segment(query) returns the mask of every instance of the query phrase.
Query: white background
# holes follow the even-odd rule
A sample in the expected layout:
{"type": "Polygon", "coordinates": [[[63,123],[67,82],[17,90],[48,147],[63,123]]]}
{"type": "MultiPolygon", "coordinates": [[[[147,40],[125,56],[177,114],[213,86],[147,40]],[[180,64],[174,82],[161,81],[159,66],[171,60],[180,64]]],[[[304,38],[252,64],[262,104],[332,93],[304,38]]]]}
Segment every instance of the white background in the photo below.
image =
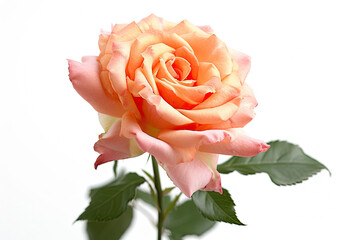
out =
{"type": "MultiPolygon", "coordinates": [[[[229,46],[246,53],[252,57],[252,68],[247,80],[254,90],[258,100],[257,116],[246,128],[250,135],[268,141],[278,139],[287,140],[300,145],[306,153],[324,163],[333,172],[331,177],[324,171],[302,184],[289,187],[276,187],[266,175],[242,176],[235,173],[222,176],[223,186],[229,189],[236,203],[237,216],[248,226],[240,227],[223,223],[204,235],[203,239],[242,239],[246,240],[265,239],[291,240],[316,239],[359,239],[360,234],[358,230],[360,210],[359,183],[359,144],[360,18],[358,1],[275,1],[194,1],[120,1],[6,1],[0,0],[0,112],[0,239],[8,240],[17,239],[86,239],[83,222],[72,223],[88,204],[87,191],[89,187],[103,183],[112,177],[112,164],[101,165],[97,171],[92,168],[97,155],[91,148],[102,130],[98,122],[96,113],[73,89],[69,80],[66,58],[80,60],[82,55],[98,55],[97,40],[100,29],[110,29],[112,23],[126,23],[139,20],[152,13],[175,22],[185,19],[197,25],[210,25],[218,36],[229,46]]],[[[124,239],[155,239],[155,230],[143,215],[137,211],[135,223],[127,233],[124,239]]],[[[123,161],[120,166],[139,173],[142,168],[150,169],[144,157],[123,161]]],[[[170,184],[162,170],[163,182],[170,184]]]]}

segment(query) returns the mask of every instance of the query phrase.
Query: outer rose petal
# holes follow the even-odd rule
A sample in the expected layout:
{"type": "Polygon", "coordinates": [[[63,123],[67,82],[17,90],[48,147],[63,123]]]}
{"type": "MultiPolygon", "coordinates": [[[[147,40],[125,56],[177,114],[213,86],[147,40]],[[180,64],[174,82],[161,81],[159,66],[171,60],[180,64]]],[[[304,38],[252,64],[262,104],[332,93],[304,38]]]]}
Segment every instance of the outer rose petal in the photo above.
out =
{"type": "MultiPolygon", "coordinates": [[[[201,28],[194,25],[186,20],[183,20],[183,21],[179,23],[167,32],[177,33],[175,34],[181,35],[189,33],[193,33],[196,32],[197,34],[201,34],[208,37],[211,35],[205,31],[201,28]]],[[[207,30],[209,29],[204,29],[207,30]]]]}
{"type": "Polygon", "coordinates": [[[213,29],[209,26],[207,25],[203,25],[205,26],[198,26],[200,29],[208,33],[213,33],[213,29]]]}
{"type": "Polygon", "coordinates": [[[195,148],[184,148],[176,147],[172,146],[165,142],[151,136],[144,132],[143,131],[137,122],[135,118],[131,113],[128,112],[123,115],[122,121],[123,125],[121,129],[121,136],[128,138],[135,138],[138,145],[142,151],[147,152],[152,155],[162,164],[171,165],[175,165],[183,162],[187,162],[192,160],[194,156],[195,152],[195,148]]]}
{"type": "Polygon", "coordinates": [[[124,112],[122,105],[118,99],[113,98],[105,93],[100,80],[99,75],[100,67],[96,56],[82,57],[82,63],[72,60],[68,60],[69,68],[69,77],[75,89],[85,100],[91,104],[96,111],[105,114],[117,117],[121,117],[124,112]]]}
{"type": "Polygon", "coordinates": [[[254,108],[258,105],[258,103],[251,88],[246,84],[244,84],[241,89],[240,95],[241,99],[240,107],[239,108],[237,112],[229,119],[231,129],[232,128],[234,128],[243,127],[252,120],[255,116],[254,108]]]}
{"type": "Polygon", "coordinates": [[[233,138],[231,133],[227,131],[223,130],[210,130],[202,131],[180,130],[161,130],[158,134],[158,138],[174,146],[185,148],[196,147],[206,144],[211,144],[223,141],[225,139],[232,140],[233,138]]]}
{"type": "Polygon", "coordinates": [[[127,91],[126,80],[126,65],[129,59],[130,50],[131,44],[130,42],[127,42],[123,43],[114,43],[113,46],[113,51],[114,49],[113,55],[112,55],[110,60],[107,65],[107,69],[109,72],[112,85],[116,93],[121,96],[123,92],[127,91]]]}
{"type": "Polygon", "coordinates": [[[240,79],[242,85],[244,83],[251,66],[251,61],[250,57],[245,54],[235,50],[231,49],[230,48],[230,53],[232,57],[237,64],[237,68],[235,68],[238,72],[240,79]]]}
{"type": "Polygon", "coordinates": [[[217,171],[212,169],[212,165],[216,167],[217,161],[217,155],[198,152],[195,154],[194,161],[179,164],[171,166],[163,166],[167,173],[169,177],[173,182],[186,196],[190,198],[193,193],[199,189],[203,189],[209,191],[216,191],[221,192],[221,183],[220,178],[217,171]],[[207,165],[208,162],[204,163],[205,159],[209,159],[210,163],[211,164],[207,165]],[[215,171],[217,174],[214,175],[213,171],[215,171]]]}
{"type": "Polygon", "coordinates": [[[130,41],[135,39],[142,33],[141,30],[135,22],[133,22],[121,28],[120,28],[115,25],[110,36],[109,37],[104,53],[108,53],[111,54],[113,49],[113,43],[116,42],[123,42],[130,41]]]}
{"type": "Polygon", "coordinates": [[[219,172],[217,170],[218,154],[213,154],[198,152],[199,157],[202,161],[209,169],[212,173],[212,177],[209,182],[202,190],[209,191],[215,191],[220,193],[221,194],[222,194],[221,179],[219,172]]]}
{"type": "Polygon", "coordinates": [[[120,118],[113,117],[108,115],[99,113],[99,115],[98,113],[100,123],[103,128],[105,132],[106,134],[112,126],[116,121],[121,120],[120,118]]]}
{"type": "Polygon", "coordinates": [[[98,141],[94,144],[94,150],[101,154],[97,159],[95,163],[95,170],[98,165],[111,161],[133,157],[140,155],[143,153],[136,144],[136,143],[133,139],[129,139],[119,135],[121,128],[121,120],[117,120],[111,127],[107,133],[98,141]]]}
{"type": "Polygon", "coordinates": [[[194,149],[177,147],[172,146],[156,138],[150,136],[142,131],[135,118],[130,112],[123,115],[123,126],[121,130],[121,135],[127,138],[135,138],[138,145],[144,152],[147,152],[154,156],[164,168],[172,181],[175,183],[186,196],[190,197],[194,192],[200,189],[205,189],[209,191],[216,191],[221,192],[221,183],[219,174],[216,169],[217,161],[217,155],[206,153],[195,152],[194,149]]]}
{"type": "Polygon", "coordinates": [[[230,129],[227,131],[231,131],[233,135],[233,140],[224,139],[223,141],[217,143],[211,144],[205,144],[199,147],[199,151],[213,153],[228,155],[247,157],[253,156],[261,152],[267,151],[271,147],[264,142],[260,140],[254,139],[248,136],[240,129],[230,129]]]}
{"type": "Polygon", "coordinates": [[[171,28],[177,24],[170,22],[169,22],[153,14],[152,14],[147,17],[141,20],[138,24],[142,31],[146,31],[150,29],[165,30],[167,30],[171,28]]]}

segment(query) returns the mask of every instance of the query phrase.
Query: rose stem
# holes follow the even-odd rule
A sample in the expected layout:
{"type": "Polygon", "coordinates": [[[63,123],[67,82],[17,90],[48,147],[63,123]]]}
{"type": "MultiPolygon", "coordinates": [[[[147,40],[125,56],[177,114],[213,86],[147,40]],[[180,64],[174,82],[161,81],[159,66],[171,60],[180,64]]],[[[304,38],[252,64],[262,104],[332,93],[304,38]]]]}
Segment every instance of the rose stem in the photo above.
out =
{"type": "Polygon", "coordinates": [[[116,179],[117,175],[117,170],[118,160],[115,160],[114,162],[113,169],[114,176],[116,179]]]}
{"type": "Polygon", "coordinates": [[[158,215],[158,222],[157,226],[158,230],[158,240],[161,240],[162,235],[163,221],[162,197],[163,193],[162,192],[161,183],[159,173],[158,165],[156,160],[155,157],[152,156],[152,163],[154,175],[155,188],[157,193],[157,197],[158,215]]]}

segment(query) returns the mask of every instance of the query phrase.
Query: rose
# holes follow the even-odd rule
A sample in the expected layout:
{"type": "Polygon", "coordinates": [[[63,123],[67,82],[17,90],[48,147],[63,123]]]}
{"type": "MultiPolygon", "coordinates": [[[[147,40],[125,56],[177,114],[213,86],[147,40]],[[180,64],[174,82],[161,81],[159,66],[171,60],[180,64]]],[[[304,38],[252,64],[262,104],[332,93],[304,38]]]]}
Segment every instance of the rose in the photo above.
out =
{"type": "Polygon", "coordinates": [[[81,63],[69,60],[69,77],[76,91],[100,113],[100,121],[106,131],[95,144],[94,149],[101,154],[95,162],[95,168],[99,165],[110,161],[138,156],[144,152],[152,154],[166,171],[171,180],[188,198],[198,189],[222,192],[220,176],[216,168],[219,154],[242,156],[252,156],[267,150],[269,146],[262,141],[250,138],[241,130],[254,116],[254,108],[257,104],[252,91],[244,82],[250,67],[250,58],[244,54],[234,51],[229,51],[225,44],[207,27],[197,27],[186,21],[175,24],[152,15],[137,23],[133,22],[127,25],[115,25],[109,33],[103,32],[99,38],[100,56],[83,57],[81,63]]]}

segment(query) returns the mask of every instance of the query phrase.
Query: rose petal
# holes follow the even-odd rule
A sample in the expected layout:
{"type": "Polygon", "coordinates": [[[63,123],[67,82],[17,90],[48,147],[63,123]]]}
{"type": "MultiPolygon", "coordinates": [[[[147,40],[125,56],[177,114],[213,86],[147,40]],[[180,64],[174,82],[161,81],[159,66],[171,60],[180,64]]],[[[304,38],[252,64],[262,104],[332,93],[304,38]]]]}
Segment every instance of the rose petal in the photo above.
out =
{"type": "Polygon", "coordinates": [[[204,31],[200,28],[194,25],[186,20],[183,20],[183,21],[179,23],[175,26],[172,28],[168,30],[168,32],[173,33],[175,33],[181,36],[181,35],[191,33],[203,34],[205,37],[209,37],[211,35],[204,31]]]}
{"type": "Polygon", "coordinates": [[[156,81],[160,96],[170,105],[174,108],[177,109],[179,108],[184,109],[191,109],[195,106],[197,104],[191,101],[185,101],[176,95],[176,91],[172,86],[165,82],[168,80],[164,79],[160,80],[156,77],[156,81]]]}
{"type": "Polygon", "coordinates": [[[140,93],[143,92],[141,93],[147,92],[145,93],[149,94],[153,93],[152,87],[150,85],[143,73],[141,69],[137,69],[136,72],[135,78],[136,79],[132,80],[128,78],[128,88],[130,92],[133,96],[140,97],[141,97],[140,93]]]}
{"type": "Polygon", "coordinates": [[[166,45],[175,49],[185,46],[191,49],[190,45],[183,39],[174,33],[168,33],[161,31],[153,30],[144,33],[139,36],[134,42],[131,47],[129,62],[127,68],[130,78],[133,79],[135,75],[135,70],[141,66],[143,59],[138,56],[145,51],[147,47],[158,43],[162,43],[166,45]]]}
{"type": "Polygon", "coordinates": [[[225,139],[232,140],[232,134],[224,130],[210,130],[202,131],[180,130],[160,130],[158,134],[159,139],[172,145],[173,146],[185,148],[196,147],[206,144],[211,144],[223,141],[225,139]]]}
{"type": "Polygon", "coordinates": [[[234,99],[220,106],[212,108],[205,109],[191,110],[179,109],[177,110],[185,116],[197,123],[202,124],[216,124],[221,123],[227,120],[232,117],[237,110],[240,104],[240,98],[234,98],[234,99]]]}
{"type": "Polygon", "coordinates": [[[235,62],[237,63],[235,67],[234,67],[236,72],[237,71],[239,75],[239,77],[241,84],[244,84],[246,78],[251,66],[251,58],[245,54],[235,50],[231,49],[230,48],[230,53],[235,62]]]}
{"type": "Polygon", "coordinates": [[[197,85],[203,85],[212,86],[217,92],[221,87],[222,85],[219,71],[218,70],[215,66],[215,65],[211,63],[202,62],[199,64],[199,68],[197,81],[197,85]]]}
{"type": "Polygon", "coordinates": [[[142,32],[138,25],[134,22],[133,22],[129,24],[119,30],[116,28],[113,29],[112,33],[109,37],[105,50],[105,54],[108,53],[112,53],[113,51],[113,44],[116,43],[125,42],[133,40],[137,38],[142,32]]]}
{"type": "Polygon", "coordinates": [[[171,65],[172,67],[176,72],[178,76],[178,80],[181,81],[185,80],[185,78],[187,78],[191,70],[190,64],[186,59],[178,57],[176,57],[175,56],[174,61],[171,65]]]}
{"type": "Polygon", "coordinates": [[[99,37],[98,44],[100,52],[99,56],[99,60],[105,53],[105,51],[107,44],[108,41],[110,36],[111,35],[103,33],[99,35],[99,37]]]}
{"type": "Polygon", "coordinates": [[[110,35],[112,31],[112,33],[115,33],[117,34],[120,33],[122,29],[126,27],[128,24],[115,24],[114,26],[113,24],[111,30],[110,35]]]}
{"type": "Polygon", "coordinates": [[[156,67],[154,68],[153,73],[158,79],[164,79],[164,78],[168,81],[173,83],[191,87],[195,85],[196,81],[197,80],[188,80],[190,79],[178,81],[175,77],[178,77],[178,75],[175,71],[172,66],[172,64],[175,60],[176,56],[173,60],[168,60],[166,63],[166,60],[162,58],[160,58],[160,60],[156,67]]]}
{"type": "Polygon", "coordinates": [[[130,52],[131,42],[123,42],[121,43],[114,43],[113,48],[114,51],[110,60],[108,64],[107,65],[107,69],[109,72],[112,85],[115,91],[118,95],[122,95],[124,93],[123,92],[127,91],[126,78],[126,65],[129,59],[130,52]]]}
{"type": "Polygon", "coordinates": [[[190,161],[193,159],[195,152],[195,148],[184,148],[174,147],[165,142],[151,136],[144,132],[143,131],[137,122],[135,118],[131,113],[128,112],[123,115],[122,121],[121,136],[128,138],[135,138],[138,145],[142,151],[147,152],[154,156],[161,164],[174,165],[184,162],[190,161]]]}
{"type": "Polygon", "coordinates": [[[153,67],[158,63],[161,56],[166,53],[172,53],[176,50],[162,43],[158,43],[150,46],[141,54],[144,60],[143,61],[143,72],[147,80],[152,88],[154,93],[158,95],[158,90],[155,81],[152,71],[153,71],[153,67]]]}
{"type": "Polygon", "coordinates": [[[212,174],[212,176],[209,182],[202,190],[209,191],[215,191],[220,193],[222,195],[221,178],[219,173],[217,170],[218,154],[212,154],[200,152],[198,152],[199,159],[208,167],[212,174]]]}
{"type": "Polygon", "coordinates": [[[252,120],[255,116],[254,108],[258,105],[258,103],[251,88],[246,84],[244,84],[241,89],[240,95],[241,99],[240,106],[237,112],[229,119],[231,128],[243,127],[252,120]]]}
{"type": "Polygon", "coordinates": [[[254,139],[248,136],[240,129],[230,129],[227,131],[232,132],[233,140],[225,139],[221,142],[210,144],[204,144],[199,147],[199,151],[213,153],[228,155],[247,157],[253,156],[261,152],[265,152],[270,146],[264,142],[260,140],[254,139]]]}
{"type": "MultiPolygon", "coordinates": [[[[173,83],[165,79],[156,79],[156,83],[169,90],[174,93],[174,95],[181,99],[184,102],[191,104],[198,104],[202,102],[205,97],[208,93],[214,93],[215,89],[209,86],[203,85],[190,87],[182,85],[182,84],[173,83]]],[[[165,100],[166,99],[166,95],[161,95],[163,96],[165,100]]]]}
{"type": "Polygon", "coordinates": [[[216,37],[216,35],[212,35],[209,37],[205,35],[196,34],[195,33],[188,34],[182,35],[182,38],[188,42],[192,48],[199,62],[208,62],[212,63],[216,66],[220,73],[221,79],[228,75],[232,72],[233,65],[231,57],[229,52],[225,44],[221,40],[216,37]]]}
{"type": "Polygon", "coordinates": [[[137,156],[143,153],[139,148],[134,140],[120,136],[121,124],[122,126],[121,120],[117,120],[111,127],[107,133],[103,135],[101,139],[96,142],[94,146],[94,150],[100,154],[95,163],[95,170],[98,165],[115,160],[124,159],[137,156]]]}
{"type": "Polygon", "coordinates": [[[150,30],[149,29],[166,30],[170,29],[175,26],[175,23],[170,22],[165,20],[162,18],[155,16],[157,15],[152,14],[147,17],[141,20],[138,24],[140,28],[141,28],[143,32],[150,30]]]}
{"type": "Polygon", "coordinates": [[[177,73],[175,71],[172,67],[171,64],[174,61],[170,59],[171,60],[166,61],[162,58],[160,58],[160,60],[156,68],[155,73],[153,69],[153,75],[160,79],[164,78],[171,82],[176,83],[177,82],[176,77],[178,77],[177,73]],[[170,66],[169,65],[170,62],[170,66]]]}
{"type": "Polygon", "coordinates": [[[136,71],[135,81],[140,85],[144,87],[137,93],[145,100],[143,103],[143,113],[147,122],[156,127],[163,128],[186,125],[194,122],[180,113],[169,104],[160,96],[153,93],[151,88],[144,75],[141,70],[136,71]]]}
{"type": "Polygon", "coordinates": [[[228,85],[223,85],[223,87],[197,106],[192,109],[194,110],[203,109],[207,109],[211,108],[218,107],[225,104],[238,96],[239,96],[240,90],[232,87],[228,85]]]}
{"type": "Polygon", "coordinates": [[[213,33],[213,29],[208,25],[203,25],[205,26],[198,26],[200,29],[208,33],[213,33]]]}
{"type": "Polygon", "coordinates": [[[101,125],[103,128],[105,132],[105,133],[109,131],[109,130],[116,121],[120,120],[122,119],[114,117],[104,114],[98,113],[99,120],[101,125]]]}
{"type": "Polygon", "coordinates": [[[167,165],[163,166],[166,171],[168,176],[173,182],[186,196],[190,198],[193,193],[200,189],[205,189],[209,190],[220,191],[219,187],[221,183],[219,177],[217,181],[215,178],[220,176],[213,177],[213,173],[209,166],[203,162],[207,158],[215,163],[215,164],[211,163],[208,165],[215,166],[217,162],[217,155],[212,154],[208,154],[197,152],[194,157],[193,161],[188,162],[170,166],[167,165]]]}
{"type": "MultiPolygon", "coordinates": [[[[216,129],[241,128],[243,127],[252,120],[255,116],[256,115],[254,109],[257,106],[257,102],[254,95],[252,90],[251,89],[247,84],[245,84],[241,87],[239,96],[241,99],[240,105],[239,107],[235,114],[229,119],[228,120],[218,124],[210,124],[202,125],[198,127],[198,130],[216,129]]],[[[214,95],[219,93],[216,93],[211,96],[212,98],[214,95]]],[[[215,98],[214,100],[214,104],[216,102],[215,98]]],[[[205,103],[209,98],[204,102],[205,103]]]]}
{"type": "Polygon", "coordinates": [[[175,52],[175,56],[183,58],[187,60],[190,64],[191,69],[191,73],[192,79],[197,79],[198,77],[198,73],[199,63],[197,59],[192,50],[184,46],[183,47],[177,48],[175,52]]]}
{"type": "Polygon", "coordinates": [[[82,63],[72,60],[68,60],[69,68],[69,77],[75,89],[85,100],[91,104],[96,111],[105,114],[117,117],[121,117],[124,112],[124,108],[118,99],[113,98],[105,93],[99,77],[99,64],[97,61],[95,55],[90,57],[85,57],[82,59],[82,63]]]}
{"type": "Polygon", "coordinates": [[[201,109],[211,108],[220,106],[239,96],[241,92],[241,87],[240,80],[238,76],[237,72],[232,72],[232,73],[224,78],[222,82],[222,88],[218,89],[216,93],[212,94],[211,96],[194,108],[194,110],[201,109]]]}
{"type": "Polygon", "coordinates": [[[186,196],[190,197],[192,193],[200,189],[205,189],[210,190],[221,191],[220,178],[216,170],[217,160],[217,155],[205,153],[196,152],[194,148],[187,148],[175,147],[149,135],[142,131],[134,116],[128,112],[123,115],[122,121],[121,136],[128,138],[135,138],[138,145],[142,151],[147,152],[154,156],[157,160],[164,168],[172,181],[177,186],[183,191],[186,196]]]}
{"type": "Polygon", "coordinates": [[[107,67],[108,71],[109,71],[111,83],[115,91],[118,95],[123,106],[125,110],[131,111],[136,114],[137,118],[141,117],[138,109],[133,98],[129,92],[127,86],[127,78],[125,70],[127,62],[129,58],[130,44],[129,42],[114,44],[113,49],[114,47],[114,52],[110,61],[107,67]]]}

